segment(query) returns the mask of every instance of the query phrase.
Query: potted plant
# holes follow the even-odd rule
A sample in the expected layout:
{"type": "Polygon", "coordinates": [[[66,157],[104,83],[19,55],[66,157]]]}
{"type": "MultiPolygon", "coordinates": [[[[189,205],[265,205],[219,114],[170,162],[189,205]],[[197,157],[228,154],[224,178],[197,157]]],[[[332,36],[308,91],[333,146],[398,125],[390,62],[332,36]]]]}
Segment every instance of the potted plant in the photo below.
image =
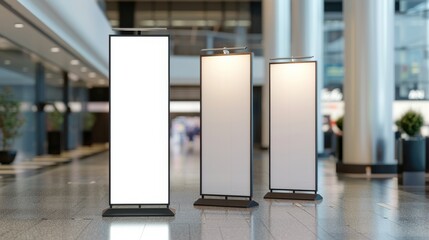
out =
{"type": "Polygon", "coordinates": [[[425,185],[425,169],[426,171],[425,162],[425,139],[421,136],[420,131],[423,124],[423,118],[421,114],[412,110],[408,110],[396,123],[399,130],[403,133],[401,141],[400,150],[399,165],[400,173],[402,173],[402,183],[405,185],[425,185]]]}
{"type": "Polygon", "coordinates": [[[11,149],[12,144],[15,138],[19,135],[19,131],[20,127],[24,124],[24,120],[21,116],[20,110],[19,109],[20,105],[19,101],[14,100],[12,90],[9,88],[4,88],[0,96],[0,127],[2,135],[1,149],[0,154],[0,163],[5,164],[9,164],[13,162],[16,156],[17,151],[11,149]]]}
{"type": "Polygon", "coordinates": [[[91,146],[93,142],[92,133],[92,129],[95,123],[96,118],[94,113],[85,113],[84,117],[84,121],[83,136],[83,145],[86,146],[91,146]]]}
{"type": "Polygon", "coordinates": [[[344,116],[341,116],[341,117],[337,119],[336,124],[339,131],[336,135],[337,135],[336,151],[336,155],[338,162],[342,163],[343,153],[343,126],[344,116]]]}
{"type": "Polygon", "coordinates": [[[53,105],[54,109],[53,111],[48,113],[48,129],[50,129],[47,134],[48,140],[48,154],[61,154],[62,143],[61,130],[62,125],[64,120],[63,114],[57,109],[55,105],[53,105]]]}

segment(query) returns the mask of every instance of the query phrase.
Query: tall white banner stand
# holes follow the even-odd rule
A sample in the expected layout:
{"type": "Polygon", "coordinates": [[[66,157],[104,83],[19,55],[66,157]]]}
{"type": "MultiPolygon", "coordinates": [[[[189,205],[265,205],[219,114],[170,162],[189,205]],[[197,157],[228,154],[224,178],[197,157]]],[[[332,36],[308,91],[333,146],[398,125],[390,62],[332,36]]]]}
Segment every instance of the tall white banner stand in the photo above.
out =
{"type": "Polygon", "coordinates": [[[169,121],[169,94],[170,76],[169,72],[170,56],[169,35],[110,35],[110,148],[109,171],[109,208],[103,211],[103,217],[150,216],[175,216],[169,208],[170,202],[170,183],[169,164],[170,160],[169,121]],[[119,205],[134,205],[134,208],[113,208],[119,205]]]}
{"type": "Polygon", "coordinates": [[[252,171],[253,161],[252,94],[253,90],[252,81],[252,65],[253,53],[248,52],[240,53],[229,53],[230,50],[243,50],[247,48],[237,48],[204,49],[201,51],[223,51],[223,54],[200,55],[200,73],[201,99],[200,104],[201,114],[200,191],[201,198],[193,204],[197,206],[215,206],[248,208],[259,205],[252,198],[252,171]]]}
{"type": "Polygon", "coordinates": [[[264,198],[269,199],[287,199],[310,200],[319,200],[323,198],[317,192],[317,61],[301,61],[307,58],[313,57],[296,57],[292,58],[273,59],[269,64],[269,185],[269,191],[264,198]]]}

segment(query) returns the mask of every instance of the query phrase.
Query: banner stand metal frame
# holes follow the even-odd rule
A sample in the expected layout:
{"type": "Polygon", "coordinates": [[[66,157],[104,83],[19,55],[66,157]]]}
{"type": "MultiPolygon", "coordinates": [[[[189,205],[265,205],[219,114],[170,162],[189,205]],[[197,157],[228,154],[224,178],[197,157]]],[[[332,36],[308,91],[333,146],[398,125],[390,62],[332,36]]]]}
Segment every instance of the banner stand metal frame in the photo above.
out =
{"type": "MultiPolygon", "coordinates": [[[[168,157],[168,204],[111,204],[111,158],[111,148],[109,148],[109,208],[105,209],[102,213],[102,217],[174,217],[175,213],[170,208],[170,152],[169,149],[168,157]],[[130,208],[128,207],[124,208],[120,207],[116,208],[112,208],[115,206],[138,206],[138,208],[130,208]]],[[[168,32],[161,34],[158,33],[154,34],[146,34],[148,36],[168,36],[168,116],[170,113],[170,35],[168,32]]],[[[158,32],[168,30],[156,28],[152,29],[132,28],[118,28],[113,30],[122,31],[130,31],[136,33],[136,37],[141,36],[148,32],[154,31],[158,32]]],[[[111,36],[123,36],[128,37],[133,35],[122,35],[110,34],[109,37],[109,78],[111,75],[111,53],[110,49],[111,45],[111,36]]],[[[168,137],[170,134],[170,127],[171,122],[169,116],[168,121],[168,137]]],[[[170,141],[168,141],[168,150],[170,147],[170,141]]],[[[109,109],[111,109],[111,106],[110,99],[109,104],[109,109]]],[[[109,119],[111,118],[110,111],[109,112],[109,119]]]]}
{"type": "MultiPolygon", "coordinates": [[[[316,102],[315,106],[316,116],[315,122],[316,126],[315,139],[316,139],[315,164],[315,190],[295,189],[273,189],[271,186],[271,147],[269,147],[269,191],[264,197],[264,199],[276,199],[297,200],[316,201],[320,201],[324,198],[319,194],[317,192],[317,188],[318,184],[317,175],[318,168],[317,163],[317,100],[318,102],[317,86],[315,88],[315,98],[316,102]]],[[[270,69],[271,64],[297,63],[308,62],[312,62],[316,63],[316,71],[315,81],[317,85],[317,61],[305,61],[305,59],[310,59],[314,56],[293,56],[288,58],[278,58],[270,59],[269,66],[269,146],[271,146],[271,73],[270,69]]]]}
{"type": "MultiPolygon", "coordinates": [[[[253,188],[253,120],[253,109],[252,105],[253,101],[253,82],[251,82],[250,86],[250,144],[250,196],[216,195],[218,194],[202,194],[202,138],[203,134],[202,127],[202,116],[203,112],[202,105],[202,97],[200,101],[200,126],[201,130],[200,145],[201,146],[200,153],[200,198],[194,202],[193,206],[204,206],[225,207],[246,208],[250,208],[255,207],[260,205],[256,201],[252,200],[253,188]],[[238,199],[240,198],[248,198],[246,199],[238,199]],[[208,197],[215,197],[213,198],[206,198],[208,197]]],[[[207,56],[215,56],[234,55],[251,54],[250,77],[251,81],[253,76],[252,72],[253,52],[231,53],[230,55],[230,50],[246,50],[248,47],[231,47],[229,48],[225,47],[223,48],[202,49],[201,52],[207,52],[222,51],[224,54],[210,54],[200,55],[200,96],[202,96],[202,62],[202,57],[207,56]]]]}

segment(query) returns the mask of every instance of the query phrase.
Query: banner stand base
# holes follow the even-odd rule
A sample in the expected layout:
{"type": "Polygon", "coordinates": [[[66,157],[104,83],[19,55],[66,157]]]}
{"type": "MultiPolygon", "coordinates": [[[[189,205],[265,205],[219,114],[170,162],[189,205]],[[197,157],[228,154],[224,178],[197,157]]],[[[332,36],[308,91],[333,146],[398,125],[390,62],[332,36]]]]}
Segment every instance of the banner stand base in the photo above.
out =
{"type": "Polygon", "coordinates": [[[321,195],[317,194],[305,193],[286,193],[272,192],[268,192],[264,197],[264,199],[281,199],[300,200],[315,201],[323,199],[321,195]]]}
{"type": "Polygon", "coordinates": [[[103,217],[157,217],[168,216],[170,217],[175,215],[171,209],[167,208],[108,208],[103,211],[102,216],[103,217]]]}
{"type": "Polygon", "coordinates": [[[252,200],[240,200],[220,199],[213,199],[201,198],[194,202],[194,206],[206,206],[225,207],[229,207],[246,208],[250,208],[255,207],[260,205],[256,202],[252,200]]]}

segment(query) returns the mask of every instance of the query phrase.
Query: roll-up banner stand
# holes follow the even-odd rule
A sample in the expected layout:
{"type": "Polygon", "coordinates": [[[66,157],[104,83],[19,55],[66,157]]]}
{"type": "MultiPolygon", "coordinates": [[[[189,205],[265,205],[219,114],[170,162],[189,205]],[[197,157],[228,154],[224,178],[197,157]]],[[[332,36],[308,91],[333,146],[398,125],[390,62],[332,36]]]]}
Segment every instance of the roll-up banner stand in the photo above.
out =
{"type": "Polygon", "coordinates": [[[169,85],[170,80],[169,73],[169,35],[110,35],[110,149],[109,172],[109,208],[103,211],[103,217],[146,216],[175,216],[169,208],[170,201],[169,152],[169,85]],[[133,205],[135,208],[113,208],[118,205],[133,205]]]}
{"type": "Polygon", "coordinates": [[[252,200],[252,176],[253,154],[252,101],[252,63],[253,53],[248,52],[242,53],[230,53],[224,49],[224,54],[200,55],[201,115],[200,188],[200,198],[193,205],[201,206],[241,207],[245,208],[257,206],[256,202],[252,200]]]}
{"type": "Polygon", "coordinates": [[[264,198],[269,199],[288,199],[311,200],[319,200],[323,198],[317,192],[317,61],[295,61],[306,58],[305,56],[300,58],[294,58],[289,62],[277,62],[273,60],[269,64],[269,184],[269,191],[264,198]]]}

